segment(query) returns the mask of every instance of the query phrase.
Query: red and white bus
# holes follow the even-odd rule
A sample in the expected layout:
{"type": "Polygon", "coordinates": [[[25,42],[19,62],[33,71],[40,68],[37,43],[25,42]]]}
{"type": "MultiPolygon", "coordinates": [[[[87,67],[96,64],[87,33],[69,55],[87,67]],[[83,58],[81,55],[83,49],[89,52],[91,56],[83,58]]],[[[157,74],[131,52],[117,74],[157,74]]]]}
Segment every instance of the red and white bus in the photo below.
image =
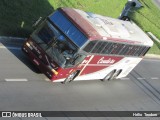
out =
{"type": "Polygon", "coordinates": [[[26,41],[23,46],[22,49],[35,65],[50,79],[55,82],[63,82],[81,80],[91,80],[95,79],[106,80],[110,80],[114,78],[121,78],[127,76],[138,63],[142,60],[144,56],[153,44],[152,40],[134,23],[130,21],[126,21],[118,19],[115,19],[96,14],[91,13],[76,9],[70,8],[59,8],[44,21],[37,28],[26,41]]]}

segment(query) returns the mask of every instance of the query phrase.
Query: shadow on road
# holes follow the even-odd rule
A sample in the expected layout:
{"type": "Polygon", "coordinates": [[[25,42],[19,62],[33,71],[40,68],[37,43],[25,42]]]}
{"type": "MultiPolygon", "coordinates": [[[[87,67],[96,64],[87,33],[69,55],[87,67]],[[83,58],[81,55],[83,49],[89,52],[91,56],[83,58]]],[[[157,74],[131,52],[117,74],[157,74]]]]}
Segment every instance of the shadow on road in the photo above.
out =
{"type": "Polygon", "coordinates": [[[24,39],[22,42],[22,40],[18,40],[20,41],[15,44],[10,42],[11,41],[5,42],[7,41],[3,42],[5,41],[0,41],[0,43],[2,43],[15,57],[16,55],[16,59],[17,58],[30,69],[34,72],[37,73],[41,73],[39,69],[35,67],[33,63],[26,57],[28,56],[24,56],[26,55],[22,52],[21,47],[23,43],[24,39]]]}

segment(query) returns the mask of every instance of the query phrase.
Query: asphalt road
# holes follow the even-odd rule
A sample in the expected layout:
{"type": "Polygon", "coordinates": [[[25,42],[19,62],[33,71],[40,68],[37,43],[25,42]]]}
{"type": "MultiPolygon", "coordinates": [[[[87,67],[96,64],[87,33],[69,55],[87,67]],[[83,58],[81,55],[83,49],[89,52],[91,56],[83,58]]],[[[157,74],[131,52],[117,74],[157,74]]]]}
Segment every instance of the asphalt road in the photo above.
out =
{"type": "MultiPolygon", "coordinates": [[[[78,81],[70,83],[65,85],[60,83],[53,83],[48,80],[45,75],[39,73],[22,52],[19,46],[8,45],[4,45],[0,44],[0,111],[160,111],[160,64],[160,60],[152,59],[145,59],[132,71],[130,75],[123,79],[109,82],[102,82],[98,80],[94,81],[78,81]]],[[[131,120],[136,118],[99,118],[99,120],[131,120]]],[[[97,118],[76,118],[78,120],[94,120],[97,118]]],[[[37,120],[51,120],[54,118],[42,118],[37,120]]],[[[75,118],[69,117],[65,118],[67,120],[75,120],[75,118]]],[[[151,118],[141,118],[141,120],[148,120],[151,118]]],[[[154,120],[159,120],[159,118],[154,118],[154,120]]],[[[14,118],[20,120],[22,118],[14,118]]],[[[3,120],[7,118],[0,118],[3,120]]],[[[23,118],[24,119],[29,120],[31,119],[23,118]]],[[[7,120],[9,120],[12,118],[8,118],[7,120]]],[[[59,117],[55,119],[60,119],[59,117]]]]}

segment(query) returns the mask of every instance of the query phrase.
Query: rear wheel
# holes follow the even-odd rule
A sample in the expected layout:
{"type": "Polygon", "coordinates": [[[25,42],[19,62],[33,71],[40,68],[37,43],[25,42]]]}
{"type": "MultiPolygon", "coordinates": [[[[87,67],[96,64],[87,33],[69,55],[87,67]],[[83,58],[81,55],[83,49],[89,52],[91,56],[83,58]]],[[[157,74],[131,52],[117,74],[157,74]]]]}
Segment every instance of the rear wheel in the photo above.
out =
{"type": "Polygon", "coordinates": [[[112,71],[104,77],[101,81],[108,81],[112,80],[116,71],[117,70],[114,70],[112,71]]]}
{"type": "Polygon", "coordinates": [[[122,69],[118,70],[117,70],[114,75],[114,78],[118,77],[121,73],[122,71],[122,69]]]}

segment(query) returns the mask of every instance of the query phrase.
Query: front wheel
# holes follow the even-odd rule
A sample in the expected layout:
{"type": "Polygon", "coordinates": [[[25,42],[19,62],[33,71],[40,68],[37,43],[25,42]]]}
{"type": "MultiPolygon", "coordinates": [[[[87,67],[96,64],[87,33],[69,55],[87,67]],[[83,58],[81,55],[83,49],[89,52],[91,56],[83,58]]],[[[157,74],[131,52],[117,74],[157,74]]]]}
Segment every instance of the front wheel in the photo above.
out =
{"type": "Polygon", "coordinates": [[[68,82],[70,82],[74,80],[78,74],[78,71],[74,71],[76,72],[72,72],[62,83],[64,84],[68,82]]]}

